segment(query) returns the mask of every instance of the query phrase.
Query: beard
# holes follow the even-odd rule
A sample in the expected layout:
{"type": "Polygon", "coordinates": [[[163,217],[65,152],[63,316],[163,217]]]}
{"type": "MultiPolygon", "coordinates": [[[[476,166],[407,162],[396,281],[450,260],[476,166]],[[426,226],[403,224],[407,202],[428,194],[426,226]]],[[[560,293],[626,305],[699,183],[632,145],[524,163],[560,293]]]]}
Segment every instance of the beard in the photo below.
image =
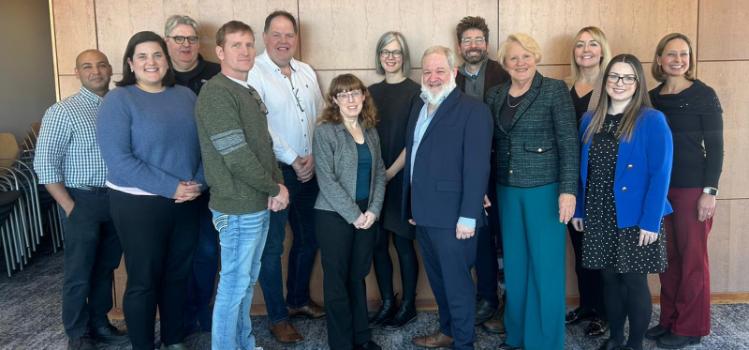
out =
{"type": "Polygon", "coordinates": [[[437,105],[441,103],[454,89],[456,86],[455,78],[456,77],[452,76],[448,83],[444,84],[439,92],[433,94],[422,82],[421,90],[422,94],[421,95],[426,101],[428,104],[437,105]]]}
{"type": "Polygon", "coordinates": [[[462,55],[462,57],[465,62],[469,64],[476,64],[482,61],[488,57],[488,53],[487,50],[471,49],[473,50],[469,50],[462,55]],[[469,53],[473,53],[473,52],[477,52],[480,54],[477,56],[468,56],[469,53]]]}

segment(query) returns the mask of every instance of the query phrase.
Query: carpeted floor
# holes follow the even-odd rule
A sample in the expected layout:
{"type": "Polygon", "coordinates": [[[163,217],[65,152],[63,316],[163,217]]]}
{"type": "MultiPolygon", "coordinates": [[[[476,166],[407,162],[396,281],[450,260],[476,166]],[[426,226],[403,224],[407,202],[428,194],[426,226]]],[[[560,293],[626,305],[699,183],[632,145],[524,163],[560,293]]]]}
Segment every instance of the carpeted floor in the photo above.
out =
{"type": "MultiPolygon", "coordinates": [[[[0,349],[65,349],[67,342],[62,326],[60,293],[62,285],[62,252],[52,255],[37,255],[33,264],[11,278],[3,274],[0,278],[0,349]]],[[[749,349],[749,305],[714,305],[713,310],[713,333],[704,339],[701,345],[689,347],[690,350],[703,349],[720,350],[749,349]]],[[[266,317],[253,317],[253,325],[258,344],[266,350],[285,349],[327,349],[325,320],[294,320],[294,324],[305,337],[305,342],[292,346],[285,346],[275,342],[269,332],[266,317]]],[[[385,349],[414,349],[410,342],[411,337],[436,330],[437,324],[436,314],[431,312],[421,312],[416,320],[399,331],[374,330],[374,340],[385,349]]],[[[586,339],[582,333],[583,325],[568,327],[565,349],[595,350],[604,339],[586,339]]],[[[500,338],[477,328],[476,349],[495,349],[501,342],[500,338]]],[[[189,336],[185,342],[193,349],[210,349],[210,334],[201,333],[189,336]]],[[[654,342],[646,341],[645,349],[656,349],[654,342]]],[[[653,324],[657,320],[658,308],[656,305],[653,316],[653,324]]],[[[129,347],[101,347],[101,349],[129,349],[129,347]]],[[[116,322],[117,326],[124,327],[123,322],[116,322]]]]}

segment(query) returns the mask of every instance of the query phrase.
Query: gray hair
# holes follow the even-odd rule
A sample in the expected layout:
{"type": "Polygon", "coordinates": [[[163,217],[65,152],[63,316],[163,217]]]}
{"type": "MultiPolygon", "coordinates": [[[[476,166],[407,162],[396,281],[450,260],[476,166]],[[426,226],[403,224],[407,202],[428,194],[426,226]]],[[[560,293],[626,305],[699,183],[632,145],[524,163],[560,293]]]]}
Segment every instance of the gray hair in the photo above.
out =
{"type": "Polygon", "coordinates": [[[188,25],[194,29],[197,36],[198,34],[198,23],[192,18],[188,16],[184,15],[171,15],[167,20],[165,24],[164,33],[165,36],[169,36],[172,31],[179,25],[188,25]]]}
{"type": "Polygon", "coordinates": [[[381,36],[376,45],[375,58],[375,66],[377,74],[384,75],[385,73],[380,60],[380,53],[385,46],[389,45],[392,41],[397,41],[401,48],[402,54],[402,65],[401,70],[406,77],[410,74],[411,66],[409,49],[405,38],[400,32],[394,31],[388,31],[381,36]]]}
{"type": "Polygon", "coordinates": [[[430,47],[425,50],[421,59],[423,67],[423,61],[426,56],[437,53],[437,54],[441,54],[447,58],[448,65],[451,70],[456,68],[455,63],[456,60],[453,51],[447,47],[439,45],[435,45],[430,47]]]}

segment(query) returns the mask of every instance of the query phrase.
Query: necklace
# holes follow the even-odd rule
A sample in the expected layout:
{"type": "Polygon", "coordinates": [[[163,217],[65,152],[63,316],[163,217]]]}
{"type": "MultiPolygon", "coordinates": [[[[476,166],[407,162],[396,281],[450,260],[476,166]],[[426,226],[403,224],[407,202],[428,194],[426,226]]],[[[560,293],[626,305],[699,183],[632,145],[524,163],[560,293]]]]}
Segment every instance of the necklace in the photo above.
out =
{"type": "Polygon", "coordinates": [[[511,108],[515,108],[521,104],[522,102],[522,95],[519,97],[518,98],[519,101],[514,105],[511,104],[510,99],[510,95],[508,92],[507,97],[507,105],[511,108]]]}

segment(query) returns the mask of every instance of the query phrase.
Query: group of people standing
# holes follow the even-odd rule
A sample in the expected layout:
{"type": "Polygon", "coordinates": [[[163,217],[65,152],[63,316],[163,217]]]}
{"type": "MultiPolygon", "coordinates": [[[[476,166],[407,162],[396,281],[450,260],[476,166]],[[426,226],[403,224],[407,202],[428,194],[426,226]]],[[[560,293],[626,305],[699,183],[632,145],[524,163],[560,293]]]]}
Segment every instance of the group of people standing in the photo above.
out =
{"type": "Polygon", "coordinates": [[[433,45],[421,55],[422,84],[410,80],[411,59],[406,38],[400,32],[387,32],[377,41],[374,56],[376,70],[385,80],[368,87],[352,73],[336,76],[323,96],[313,68],[296,59],[299,27],[292,14],[277,10],[266,17],[262,37],[266,50],[256,57],[255,32],[245,22],[229,21],[216,31],[216,65],[199,56],[198,24],[188,16],[173,15],[166,23],[164,37],[149,31],[133,34],[123,55],[123,78],[109,91],[112,69],[104,53],[86,49],[76,59],[76,73],[82,84],[80,92],[52,106],[44,116],[35,162],[40,179],[64,210],[66,234],[63,321],[71,349],[94,349],[95,342],[132,343],[133,349],[154,349],[154,319],[159,311],[162,349],[185,349],[184,336],[195,331],[211,331],[212,349],[256,349],[249,313],[255,284],[262,286],[272,335],[282,344],[303,341],[289,317],[326,318],[330,349],[381,349],[372,339],[371,327],[400,328],[414,319],[418,268],[415,239],[439,310],[439,331],[412,339],[415,346],[473,349],[476,325],[507,336],[500,349],[564,349],[565,324],[587,320],[586,335],[610,334],[600,349],[642,349],[643,337],[656,339],[659,347],[678,348],[698,342],[710,329],[707,245],[722,162],[722,111],[714,91],[694,77],[694,53],[689,39],[680,33],[664,36],[655,52],[653,75],[661,84],[649,92],[640,60],[626,53],[612,58],[604,32],[594,26],[581,29],[571,49],[572,78],[566,83],[537,73],[542,50],[532,37],[516,32],[500,45],[497,62],[488,58],[489,29],[482,17],[466,17],[455,27],[462,66],[450,48],[433,45]],[[123,252],[129,277],[123,302],[128,335],[109,324],[112,273],[123,252]],[[580,307],[565,315],[565,230],[575,249],[580,307]],[[662,273],[660,325],[648,330],[652,307],[647,282],[648,273],[662,273]],[[323,271],[324,308],[310,300],[310,274],[319,247],[323,271]],[[369,315],[364,280],[373,262],[382,301],[380,309],[369,315]],[[287,221],[294,236],[289,256],[285,298],[281,261],[287,221]],[[402,296],[397,302],[389,246],[392,239],[400,264],[402,296]],[[210,305],[220,256],[221,268],[212,312],[210,305]],[[505,293],[498,292],[498,275],[505,279],[505,293]],[[629,337],[624,336],[625,320],[629,320],[629,337]]]}

